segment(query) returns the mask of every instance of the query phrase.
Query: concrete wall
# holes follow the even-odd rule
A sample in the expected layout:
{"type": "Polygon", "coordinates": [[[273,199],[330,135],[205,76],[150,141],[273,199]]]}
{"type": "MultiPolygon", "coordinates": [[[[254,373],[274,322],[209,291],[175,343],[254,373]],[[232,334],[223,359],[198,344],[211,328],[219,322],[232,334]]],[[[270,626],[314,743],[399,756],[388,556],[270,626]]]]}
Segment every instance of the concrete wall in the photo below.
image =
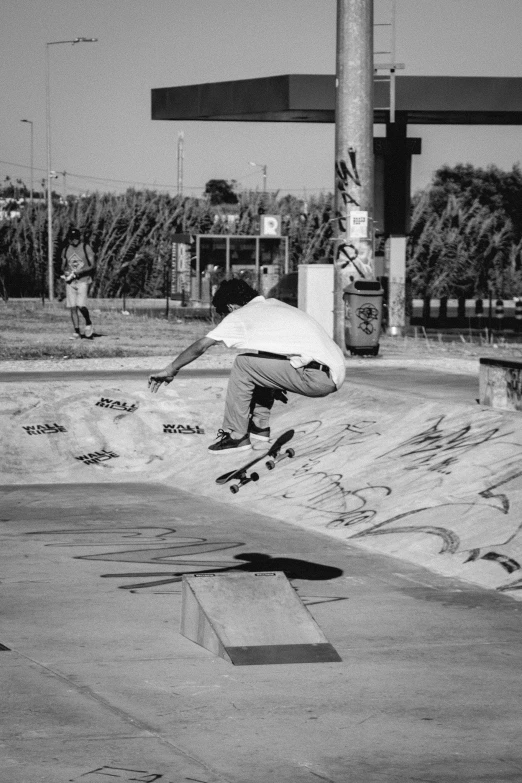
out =
{"type": "Polygon", "coordinates": [[[333,338],[334,317],[333,313],[334,293],[334,264],[303,264],[298,266],[298,307],[312,317],[321,324],[329,336],[333,338]]]}
{"type": "Polygon", "coordinates": [[[522,363],[517,361],[491,359],[483,358],[480,361],[479,392],[481,404],[504,410],[522,411],[522,363]]]}

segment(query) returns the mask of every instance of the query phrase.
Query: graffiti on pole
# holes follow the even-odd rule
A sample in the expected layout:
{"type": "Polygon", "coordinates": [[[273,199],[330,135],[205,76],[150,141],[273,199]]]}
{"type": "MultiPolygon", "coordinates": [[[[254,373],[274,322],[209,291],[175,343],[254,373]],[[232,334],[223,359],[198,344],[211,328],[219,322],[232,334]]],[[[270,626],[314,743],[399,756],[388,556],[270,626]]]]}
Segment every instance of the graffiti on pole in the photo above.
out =
{"type": "Polygon", "coordinates": [[[342,274],[343,288],[347,288],[352,282],[361,279],[374,279],[373,246],[369,216],[366,210],[361,209],[360,198],[361,180],[358,172],[356,152],[353,147],[349,147],[347,159],[342,158],[336,161],[335,171],[336,177],[336,201],[337,237],[335,256],[335,261],[342,274]]]}

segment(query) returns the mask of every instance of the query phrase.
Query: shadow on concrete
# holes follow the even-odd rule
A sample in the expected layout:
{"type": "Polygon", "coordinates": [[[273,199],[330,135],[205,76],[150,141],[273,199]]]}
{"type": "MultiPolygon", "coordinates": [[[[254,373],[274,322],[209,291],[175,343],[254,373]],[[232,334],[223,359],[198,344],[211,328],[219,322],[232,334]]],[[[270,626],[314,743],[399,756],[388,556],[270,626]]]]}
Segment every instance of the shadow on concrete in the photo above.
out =
{"type": "Polygon", "coordinates": [[[296,558],[274,557],[267,554],[254,552],[235,555],[234,559],[243,561],[240,565],[221,568],[215,568],[195,571],[190,569],[183,571],[159,572],[137,572],[118,574],[102,574],[101,578],[123,578],[168,577],[152,582],[120,586],[120,589],[132,590],[145,587],[155,587],[181,581],[184,574],[193,574],[241,572],[266,572],[283,571],[288,579],[295,579],[313,581],[326,581],[341,577],[344,573],[342,569],[296,558]]]}
{"type": "Polygon", "coordinates": [[[276,557],[261,553],[254,552],[235,555],[234,559],[245,561],[241,565],[222,570],[227,571],[258,572],[283,571],[288,579],[293,579],[325,581],[338,578],[344,574],[343,570],[322,564],[294,558],[276,557]]]}

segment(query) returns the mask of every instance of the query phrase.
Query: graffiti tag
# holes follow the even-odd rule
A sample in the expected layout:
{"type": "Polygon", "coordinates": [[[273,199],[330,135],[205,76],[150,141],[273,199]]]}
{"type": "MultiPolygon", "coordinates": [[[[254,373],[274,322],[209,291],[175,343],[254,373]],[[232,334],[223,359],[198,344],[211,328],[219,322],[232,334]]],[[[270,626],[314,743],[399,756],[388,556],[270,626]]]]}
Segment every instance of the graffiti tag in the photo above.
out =
{"type": "Polygon", "coordinates": [[[104,450],[93,452],[88,454],[75,457],[78,460],[82,462],[87,465],[96,464],[107,461],[114,458],[118,458],[120,456],[114,452],[110,451],[106,449],[102,449],[104,450]]]}
{"type": "Polygon", "coordinates": [[[33,435],[50,434],[62,432],[68,432],[64,426],[54,423],[55,424],[45,424],[22,426],[28,435],[33,435]]]}
{"type": "Polygon", "coordinates": [[[204,434],[204,430],[198,425],[193,426],[189,425],[175,424],[163,424],[163,432],[173,434],[204,434]]]}
{"type": "Polygon", "coordinates": [[[138,405],[135,403],[129,403],[124,401],[114,400],[107,398],[102,397],[100,400],[95,403],[96,406],[113,410],[118,410],[130,413],[134,412],[138,409],[138,405]]]}

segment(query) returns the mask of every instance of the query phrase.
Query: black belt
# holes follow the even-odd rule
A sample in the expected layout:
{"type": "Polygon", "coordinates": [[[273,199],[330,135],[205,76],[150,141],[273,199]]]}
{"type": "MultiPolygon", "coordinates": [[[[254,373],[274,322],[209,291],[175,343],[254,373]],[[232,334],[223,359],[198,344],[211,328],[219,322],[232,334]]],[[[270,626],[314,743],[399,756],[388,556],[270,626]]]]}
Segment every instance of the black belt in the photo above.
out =
{"type": "Polygon", "coordinates": [[[282,355],[270,352],[260,351],[258,351],[257,354],[248,354],[251,355],[257,355],[262,358],[271,358],[281,360],[289,360],[289,357],[286,355],[282,355]]]}
{"type": "MultiPolygon", "coordinates": [[[[330,375],[330,368],[326,365],[320,363],[316,361],[312,361],[303,367],[303,369],[317,369],[322,371],[328,375],[330,375]]],[[[262,351],[258,351],[257,355],[263,358],[270,358],[284,360],[289,360],[289,357],[287,355],[283,355],[267,352],[262,351]]]]}
{"type": "Polygon", "coordinates": [[[316,369],[320,370],[324,372],[328,375],[330,374],[330,369],[327,365],[318,363],[319,362],[313,361],[312,361],[305,366],[306,369],[316,369]]]}

